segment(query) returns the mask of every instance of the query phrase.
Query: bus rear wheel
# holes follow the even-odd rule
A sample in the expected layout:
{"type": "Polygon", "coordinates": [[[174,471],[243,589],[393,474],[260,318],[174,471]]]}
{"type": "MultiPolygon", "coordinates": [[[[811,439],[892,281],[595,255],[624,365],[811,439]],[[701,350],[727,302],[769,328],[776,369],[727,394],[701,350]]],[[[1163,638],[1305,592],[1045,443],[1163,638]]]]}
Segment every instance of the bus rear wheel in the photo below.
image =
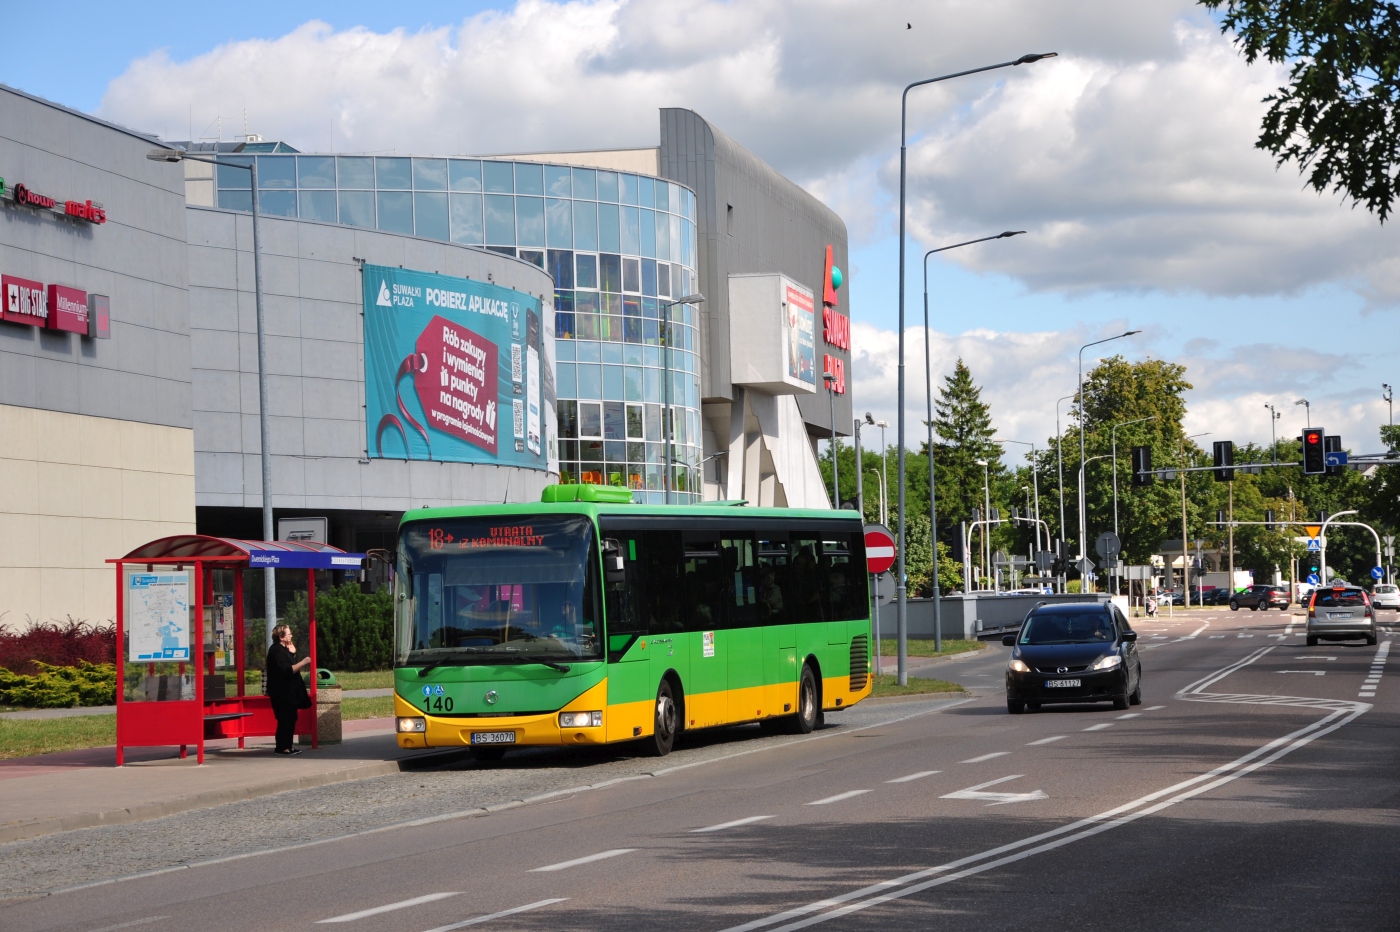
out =
{"type": "Polygon", "coordinates": [[[655,706],[655,717],[653,733],[650,737],[642,739],[641,744],[643,752],[646,756],[660,757],[669,754],[673,748],[676,736],[679,730],[680,712],[675,700],[671,684],[664,678],[658,688],[655,706]]]}
{"type": "Polygon", "coordinates": [[[797,712],[788,719],[788,732],[792,734],[810,734],[819,724],[820,710],[815,676],[810,665],[804,664],[799,681],[797,712]]]}

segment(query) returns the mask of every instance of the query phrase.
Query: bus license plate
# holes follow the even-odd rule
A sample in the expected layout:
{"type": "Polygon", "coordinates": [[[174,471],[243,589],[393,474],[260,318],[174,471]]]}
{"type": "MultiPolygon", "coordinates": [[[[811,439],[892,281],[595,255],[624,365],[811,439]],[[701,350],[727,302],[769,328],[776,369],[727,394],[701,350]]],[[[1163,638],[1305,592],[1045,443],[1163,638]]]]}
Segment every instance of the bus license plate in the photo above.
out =
{"type": "Polygon", "coordinates": [[[1060,680],[1048,680],[1045,684],[1046,688],[1065,687],[1079,687],[1082,682],[1078,679],[1064,679],[1060,680]]]}
{"type": "Polygon", "coordinates": [[[472,745],[481,744],[513,744],[516,740],[516,735],[514,731],[497,731],[493,732],[472,732],[471,741],[472,745]]]}

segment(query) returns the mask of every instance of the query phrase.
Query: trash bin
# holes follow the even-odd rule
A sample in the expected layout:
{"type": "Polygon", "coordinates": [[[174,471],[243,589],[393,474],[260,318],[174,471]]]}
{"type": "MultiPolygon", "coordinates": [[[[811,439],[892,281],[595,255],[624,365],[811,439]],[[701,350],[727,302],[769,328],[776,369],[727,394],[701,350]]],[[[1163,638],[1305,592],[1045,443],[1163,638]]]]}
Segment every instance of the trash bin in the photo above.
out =
{"type": "MultiPolygon", "coordinates": [[[[343,729],[341,712],[342,690],[329,669],[317,668],[316,718],[318,743],[322,745],[341,743],[343,729]]],[[[301,736],[300,743],[310,744],[309,736],[301,736]]]]}

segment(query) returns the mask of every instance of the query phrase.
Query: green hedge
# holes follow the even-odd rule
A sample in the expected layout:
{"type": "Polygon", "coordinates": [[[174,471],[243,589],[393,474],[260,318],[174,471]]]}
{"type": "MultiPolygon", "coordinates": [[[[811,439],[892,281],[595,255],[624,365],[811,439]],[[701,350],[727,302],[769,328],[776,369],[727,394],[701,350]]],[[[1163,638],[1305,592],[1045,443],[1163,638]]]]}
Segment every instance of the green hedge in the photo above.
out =
{"type": "MultiPolygon", "coordinates": [[[[316,601],[318,666],[340,671],[384,670],[392,666],[393,603],[389,587],[382,587],[372,594],[364,594],[357,583],[348,583],[330,590],[318,591],[316,601]]],[[[299,649],[305,651],[308,612],[305,592],[298,592],[281,621],[291,626],[299,649]]]]}
{"type": "Polygon", "coordinates": [[[35,675],[16,674],[0,667],[0,704],[38,708],[65,708],[79,706],[109,705],[115,703],[116,673],[114,664],[93,664],[80,660],[77,666],[60,667],[32,661],[41,671],[35,675]]]}

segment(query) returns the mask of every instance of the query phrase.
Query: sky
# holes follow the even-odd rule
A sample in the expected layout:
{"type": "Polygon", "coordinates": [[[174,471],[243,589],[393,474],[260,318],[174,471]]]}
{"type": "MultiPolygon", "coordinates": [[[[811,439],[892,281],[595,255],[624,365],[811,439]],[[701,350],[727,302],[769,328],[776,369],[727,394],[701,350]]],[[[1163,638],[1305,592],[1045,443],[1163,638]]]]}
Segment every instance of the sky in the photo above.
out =
{"type": "Polygon", "coordinates": [[[1188,432],[1241,443],[1270,441],[1269,403],[1280,411],[1279,436],[1296,436],[1309,416],[1355,451],[1379,451],[1377,429],[1388,417],[1380,385],[1400,377],[1394,347],[1400,326],[1400,256],[1394,231],[1336,195],[1306,190],[1296,170],[1253,148],[1266,96],[1285,79],[1277,65],[1246,65],[1216,23],[1187,0],[882,0],[599,0],[388,4],[252,2],[223,7],[58,2],[7,11],[11,35],[62,35],[71,56],[5,55],[0,82],[171,140],[248,130],[308,150],[450,154],[656,145],[660,106],[691,107],[835,209],[848,225],[851,264],[843,298],[853,318],[855,406],[893,424],[897,410],[899,98],[910,81],[1052,50],[1058,58],[915,89],[908,109],[905,312],[908,431],[916,445],[924,406],[923,252],[1010,229],[1026,234],[939,254],[928,261],[929,344],[935,387],[961,356],[983,388],[1000,436],[1043,444],[1055,431],[1055,399],[1074,393],[1079,346],[1131,329],[1143,333],[1085,351],[1086,371],[1101,352],[1173,360],[1188,367],[1188,432]]]}

